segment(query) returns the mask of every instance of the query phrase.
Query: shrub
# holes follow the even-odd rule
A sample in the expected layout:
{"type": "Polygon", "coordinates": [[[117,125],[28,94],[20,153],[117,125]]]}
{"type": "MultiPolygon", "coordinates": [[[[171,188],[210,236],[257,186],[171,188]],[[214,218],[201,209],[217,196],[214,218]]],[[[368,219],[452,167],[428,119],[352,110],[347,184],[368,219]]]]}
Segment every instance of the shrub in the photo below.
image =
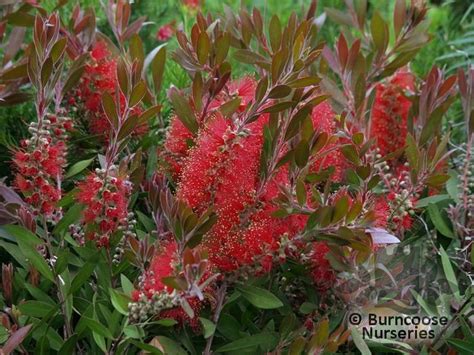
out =
{"type": "Polygon", "coordinates": [[[386,21],[377,10],[367,11],[366,1],[348,2],[346,11],[326,8],[324,13],[342,29],[334,46],[322,43],[315,0],[301,17],[293,12],[285,23],[276,14],[267,20],[259,10],[201,14],[198,1],[183,1],[181,8],[195,18],[188,31],[172,21],[157,31],[157,41],[168,41],[174,34],[178,43],[171,57],[189,77],[189,85],[169,86],[164,100],[161,91],[168,67],[167,46],[160,44],[148,54],[139,35],[146,18],[132,16],[132,5],[127,0],[110,0],[104,11],[111,37],[97,31],[94,10],[75,7],[68,26],[57,11],[49,12],[35,4],[8,7],[4,24],[12,27],[11,40],[18,36],[18,26],[30,27],[31,41],[8,58],[15,61],[2,69],[0,95],[8,105],[26,101],[35,106],[36,119],[28,125],[28,137],[12,150],[12,185],[0,184],[0,246],[7,252],[2,260],[2,324],[0,334],[1,352],[76,353],[230,353],[234,352],[287,354],[384,351],[468,353],[474,342],[469,325],[472,305],[473,163],[474,71],[471,67],[450,77],[436,66],[422,79],[410,71],[410,62],[429,40],[424,3],[396,0],[392,21],[386,21]],[[382,316],[411,314],[445,317],[451,321],[433,330],[429,342],[419,342],[419,336],[366,337],[364,329],[351,323],[353,313],[382,316]],[[442,123],[448,108],[459,98],[464,114],[465,145],[454,147],[442,123]],[[235,70],[244,66],[251,72],[244,74],[235,70]]]}

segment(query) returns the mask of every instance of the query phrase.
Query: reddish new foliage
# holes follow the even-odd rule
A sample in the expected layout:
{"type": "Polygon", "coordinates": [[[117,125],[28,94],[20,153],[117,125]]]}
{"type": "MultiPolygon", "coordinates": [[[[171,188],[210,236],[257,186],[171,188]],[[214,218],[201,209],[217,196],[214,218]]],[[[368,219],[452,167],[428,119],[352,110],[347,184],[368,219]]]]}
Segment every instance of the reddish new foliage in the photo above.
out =
{"type": "Polygon", "coordinates": [[[85,237],[89,240],[96,240],[99,246],[108,247],[110,236],[121,227],[127,227],[127,222],[128,212],[127,207],[131,190],[131,185],[129,181],[119,178],[109,176],[105,177],[92,172],[84,181],[78,184],[78,192],[76,196],[77,201],[85,206],[83,213],[82,223],[84,224],[85,237]]]}
{"type": "Polygon", "coordinates": [[[70,119],[63,117],[59,117],[51,115],[43,120],[41,127],[36,123],[31,124],[29,129],[32,134],[30,139],[22,141],[21,148],[14,153],[13,163],[17,173],[15,177],[15,186],[22,192],[25,197],[25,201],[33,207],[35,213],[40,213],[51,219],[56,210],[56,203],[61,197],[61,191],[60,184],[66,162],[66,133],[72,129],[72,124],[70,119]]]}
{"type": "MultiPolygon", "coordinates": [[[[339,149],[337,149],[338,143],[336,142],[329,143],[319,154],[320,154],[322,158],[314,162],[313,169],[316,171],[334,166],[334,172],[331,178],[337,182],[341,182],[344,177],[345,170],[348,166],[348,163],[339,149]]],[[[314,129],[317,131],[326,133],[331,136],[336,133],[335,114],[327,100],[314,108],[312,114],[312,118],[314,129]]]]}
{"type": "Polygon", "coordinates": [[[376,88],[376,96],[372,112],[371,131],[371,136],[375,138],[377,147],[380,149],[380,154],[384,156],[401,148],[404,147],[407,134],[407,127],[408,115],[411,105],[409,99],[404,95],[404,91],[414,91],[414,78],[411,73],[404,71],[400,71],[395,74],[384,84],[378,84],[376,88]]]}
{"type": "MultiPolygon", "coordinates": [[[[73,108],[79,109],[80,114],[84,115],[87,121],[88,127],[91,133],[107,138],[111,128],[110,123],[102,107],[102,95],[106,92],[110,93],[114,98],[118,87],[117,72],[117,58],[111,53],[105,41],[100,40],[95,42],[91,51],[91,59],[87,64],[80,82],[74,92],[69,96],[68,103],[73,108]]],[[[134,134],[141,135],[147,131],[148,127],[145,125],[140,125],[134,130],[134,134]]],[[[137,106],[131,109],[132,114],[139,115],[142,110],[137,106]]],[[[124,110],[125,101],[122,95],[120,99],[121,110],[124,110]]]]}

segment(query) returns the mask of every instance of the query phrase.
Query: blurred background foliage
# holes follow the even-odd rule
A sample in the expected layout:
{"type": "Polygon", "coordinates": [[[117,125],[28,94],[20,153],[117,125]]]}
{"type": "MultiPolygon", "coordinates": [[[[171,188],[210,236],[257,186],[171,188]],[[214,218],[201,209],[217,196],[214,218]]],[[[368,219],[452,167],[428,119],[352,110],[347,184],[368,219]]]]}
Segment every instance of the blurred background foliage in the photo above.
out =
{"type": "MultiPolygon", "coordinates": [[[[420,77],[424,77],[433,63],[448,70],[450,75],[459,67],[465,68],[474,61],[474,1],[466,0],[429,0],[429,17],[431,21],[429,31],[432,37],[431,42],[420,51],[411,64],[411,70],[420,77]]],[[[135,0],[133,13],[134,17],[147,16],[148,21],[141,32],[142,39],[148,52],[162,43],[156,37],[157,31],[163,26],[170,23],[188,29],[197,11],[184,6],[180,0],[135,0]]],[[[0,168],[3,176],[9,175],[9,166],[10,148],[26,135],[26,125],[17,122],[30,122],[35,113],[31,102],[11,107],[0,107],[0,168]]],[[[203,12],[224,13],[226,6],[237,13],[242,6],[249,9],[255,6],[261,10],[266,21],[275,13],[285,22],[293,10],[300,13],[309,5],[310,0],[200,0],[200,7],[203,12]]],[[[451,130],[451,138],[454,144],[465,141],[463,130],[457,128],[462,125],[462,114],[459,102],[451,107],[444,124],[446,130],[451,130]]],[[[188,84],[189,79],[183,69],[170,59],[166,65],[163,87],[167,88],[172,85],[181,88],[188,84]]],[[[81,8],[92,7],[97,15],[97,25],[99,30],[109,35],[111,35],[100,0],[79,0],[81,8]]],[[[392,21],[391,16],[395,2],[390,0],[369,0],[369,14],[376,8],[388,21],[392,21]]],[[[320,35],[325,42],[333,44],[339,35],[339,28],[333,21],[325,21],[321,28],[320,35]]],[[[323,21],[325,16],[324,11],[325,7],[344,8],[344,0],[320,0],[318,6],[319,20],[323,21]]],[[[59,9],[63,18],[69,18],[77,1],[69,1],[59,9]]],[[[234,61],[233,75],[239,77],[249,72],[250,67],[234,61]]],[[[58,4],[58,0],[43,0],[42,5],[48,10],[53,10],[58,4]]],[[[161,100],[164,106],[164,113],[169,112],[170,108],[165,99],[166,91],[163,89],[161,100]]],[[[167,44],[170,53],[177,46],[174,36],[167,44]]]]}

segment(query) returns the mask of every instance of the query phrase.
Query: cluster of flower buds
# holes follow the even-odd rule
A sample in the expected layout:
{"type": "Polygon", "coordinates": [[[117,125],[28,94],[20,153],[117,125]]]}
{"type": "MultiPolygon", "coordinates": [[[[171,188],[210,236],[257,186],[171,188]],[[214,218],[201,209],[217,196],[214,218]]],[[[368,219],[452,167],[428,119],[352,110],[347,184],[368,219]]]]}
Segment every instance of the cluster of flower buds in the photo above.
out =
{"type": "Polygon", "coordinates": [[[467,221],[466,226],[472,234],[474,231],[474,146],[472,143],[469,147],[465,142],[462,147],[462,152],[459,156],[459,164],[457,164],[460,176],[460,179],[458,187],[459,195],[458,197],[460,201],[466,202],[466,213],[467,221]]]}
{"type": "Polygon", "coordinates": [[[17,172],[15,179],[15,185],[22,193],[25,197],[25,201],[29,204],[35,214],[43,214],[50,222],[55,222],[60,219],[61,215],[60,209],[56,207],[56,203],[61,199],[61,181],[66,161],[67,149],[66,144],[67,136],[67,132],[71,131],[73,126],[70,118],[53,115],[47,115],[41,123],[33,122],[29,125],[30,138],[22,141],[20,149],[14,153],[13,163],[17,172]]]}
{"type": "MultiPolygon", "coordinates": [[[[387,215],[387,222],[386,227],[392,230],[399,230],[402,226],[405,230],[410,228],[412,224],[412,218],[415,213],[415,206],[416,202],[419,197],[419,193],[413,193],[411,187],[412,186],[409,169],[409,165],[406,161],[403,165],[393,168],[385,161],[374,164],[381,178],[384,191],[387,197],[386,201],[388,205],[386,206],[389,212],[387,215]]],[[[376,159],[380,159],[380,153],[375,154],[376,159]]]]}
{"type": "Polygon", "coordinates": [[[150,298],[142,292],[133,295],[134,302],[130,302],[128,306],[130,321],[133,322],[146,321],[150,317],[158,314],[164,310],[171,309],[180,305],[180,298],[178,293],[175,289],[173,292],[169,293],[165,291],[155,292],[150,298]]]}
{"type": "Polygon", "coordinates": [[[88,175],[84,181],[78,184],[78,191],[76,197],[77,201],[85,206],[83,213],[82,223],[80,227],[72,226],[70,228],[77,240],[82,243],[86,240],[96,240],[98,247],[109,247],[110,238],[115,231],[128,231],[134,228],[136,222],[132,214],[131,219],[128,210],[128,204],[130,195],[132,188],[132,183],[126,178],[116,177],[114,173],[116,169],[113,167],[107,172],[103,169],[96,169],[95,173],[88,175]]]}

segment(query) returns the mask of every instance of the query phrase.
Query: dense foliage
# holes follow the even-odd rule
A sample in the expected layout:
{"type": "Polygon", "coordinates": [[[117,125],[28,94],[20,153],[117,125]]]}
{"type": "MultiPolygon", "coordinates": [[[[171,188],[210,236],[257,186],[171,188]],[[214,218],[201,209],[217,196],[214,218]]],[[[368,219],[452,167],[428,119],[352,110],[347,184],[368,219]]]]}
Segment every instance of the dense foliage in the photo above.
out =
{"type": "MultiPolygon", "coordinates": [[[[1,2],[0,36],[3,41],[0,98],[6,114],[30,110],[31,121],[8,116],[16,130],[1,140],[7,148],[0,191],[1,318],[0,353],[103,353],[210,354],[225,353],[276,354],[369,353],[470,354],[474,346],[472,315],[474,208],[474,69],[464,61],[442,68],[416,56],[432,47],[427,5],[422,1],[397,0],[380,10],[363,1],[346,1],[345,8],[319,8],[315,0],[281,16],[242,5],[241,10],[188,0],[164,2],[165,11],[155,13],[162,21],[151,39],[147,30],[154,15],[147,1],[110,0],[101,8],[26,0],[1,2]],[[350,323],[352,314],[445,316],[449,321],[431,330],[435,336],[428,340],[378,337],[366,338],[361,327],[350,323]],[[420,74],[427,62],[431,69],[420,74]]],[[[454,13],[462,23],[468,17],[454,13]]]]}

